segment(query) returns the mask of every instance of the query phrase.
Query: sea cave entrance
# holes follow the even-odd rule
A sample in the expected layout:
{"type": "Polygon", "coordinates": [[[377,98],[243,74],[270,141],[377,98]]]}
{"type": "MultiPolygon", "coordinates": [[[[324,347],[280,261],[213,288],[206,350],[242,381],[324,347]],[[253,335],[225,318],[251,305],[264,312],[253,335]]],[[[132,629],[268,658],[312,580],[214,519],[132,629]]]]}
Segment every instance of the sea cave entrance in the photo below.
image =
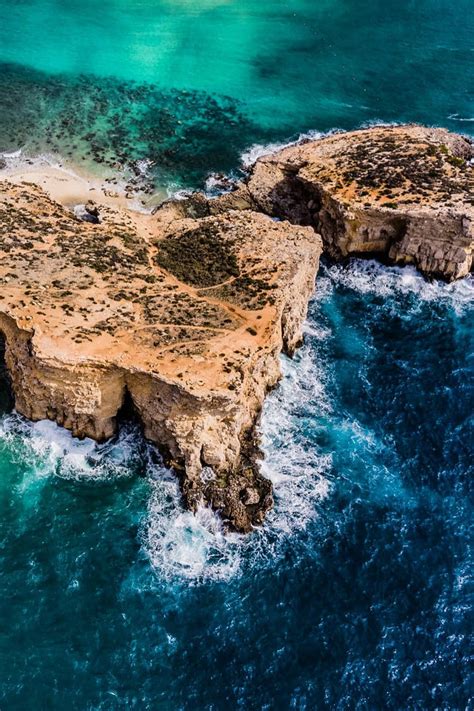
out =
{"type": "Polygon", "coordinates": [[[0,415],[10,411],[13,409],[14,401],[10,378],[7,369],[5,359],[6,340],[2,332],[0,330],[0,415]]]}

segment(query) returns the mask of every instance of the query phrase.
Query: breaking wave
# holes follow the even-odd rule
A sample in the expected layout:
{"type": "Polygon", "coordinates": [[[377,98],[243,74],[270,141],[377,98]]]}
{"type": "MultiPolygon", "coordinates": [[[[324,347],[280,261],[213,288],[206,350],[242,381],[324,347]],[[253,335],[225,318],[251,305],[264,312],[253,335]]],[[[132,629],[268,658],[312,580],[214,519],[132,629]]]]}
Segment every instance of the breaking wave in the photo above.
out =
{"type": "Polygon", "coordinates": [[[296,139],[283,142],[279,142],[263,144],[255,143],[242,153],[240,157],[243,169],[249,169],[259,158],[276,153],[284,149],[298,144],[306,140],[318,140],[339,132],[339,129],[334,129],[327,132],[322,132],[315,130],[299,134],[296,139]]]}
{"type": "Polygon", "coordinates": [[[282,360],[283,378],[278,388],[268,398],[265,404],[261,424],[262,445],[265,456],[261,466],[263,474],[273,482],[275,506],[269,513],[264,525],[247,537],[236,533],[225,534],[218,516],[204,506],[194,515],[182,509],[175,477],[169,471],[165,477],[161,471],[154,474],[147,519],[143,532],[143,544],[155,569],[167,579],[179,577],[196,582],[212,579],[224,580],[244,573],[250,567],[264,567],[285,555],[292,536],[306,527],[318,514],[318,503],[328,495],[329,483],[326,477],[331,468],[331,458],[312,448],[301,432],[301,412],[314,410],[327,411],[329,406],[322,382],[324,376],[313,361],[307,348],[296,361],[282,360]]]}
{"type": "MultiPolygon", "coordinates": [[[[358,442],[361,448],[373,452],[385,448],[372,431],[353,419],[334,411],[331,395],[333,365],[325,356],[325,345],[335,336],[321,316],[321,309],[334,298],[335,290],[344,289],[359,295],[369,295],[383,303],[383,309],[397,314],[406,309],[406,318],[416,317],[424,304],[442,304],[461,314],[474,303],[474,281],[471,277],[452,284],[428,281],[412,268],[386,267],[374,261],[353,260],[349,266],[325,265],[321,270],[304,328],[305,344],[293,360],[281,357],[282,379],[278,387],[268,396],[263,409],[261,424],[262,447],[265,455],[261,471],[273,482],[275,507],[268,515],[264,525],[249,536],[224,534],[218,517],[206,508],[201,508],[195,516],[182,509],[175,477],[170,473],[155,472],[147,519],[142,540],[151,562],[160,575],[170,579],[180,578],[195,582],[211,579],[225,579],[274,563],[296,544],[305,545],[303,536],[297,536],[320,517],[320,505],[331,493],[334,477],[333,456],[318,445],[319,434],[338,428],[349,441],[358,442]]],[[[391,495],[403,496],[400,481],[384,469],[379,481],[380,495],[389,490],[391,495]]]]}
{"type": "MultiPolygon", "coordinates": [[[[344,129],[335,127],[326,131],[310,130],[299,134],[296,138],[285,141],[268,143],[257,143],[253,144],[241,154],[240,158],[243,169],[247,170],[252,167],[257,160],[268,155],[274,154],[282,150],[299,144],[308,141],[320,140],[340,133],[347,133],[344,129]]],[[[379,119],[363,122],[359,127],[360,129],[376,127],[393,126],[401,125],[400,122],[386,122],[379,119]]]]}
{"type": "Polygon", "coordinates": [[[81,440],[73,437],[69,431],[47,420],[34,423],[28,421],[16,413],[11,413],[0,418],[0,450],[7,450],[14,461],[21,461],[25,468],[26,476],[24,487],[34,479],[41,479],[52,475],[80,482],[86,480],[102,481],[113,480],[118,477],[131,477],[136,471],[140,456],[140,447],[137,447],[137,429],[128,426],[124,427],[117,438],[103,444],[99,444],[88,438],[81,440]]]}
{"type": "Polygon", "coordinates": [[[451,120],[461,122],[466,122],[471,123],[469,122],[474,122],[474,117],[464,117],[458,116],[460,115],[456,113],[448,115],[448,119],[451,120]]]}
{"type": "Polygon", "coordinates": [[[348,266],[337,264],[325,267],[322,274],[318,279],[316,294],[324,292],[329,295],[335,286],[343,286],[359,294],[376,295],[393,302],[394,307],[398,307],[400,297],[407,296],[415,297],[409,302],[411,310],[416,310],[424,303],[441,303],[454,309],[455,313],[459,315],[474,304],[474,279],[473,275],[451,283],[446,283],[437,280],[431,281],[424,277],[412,266],[399,267],[393,266],[385,266],[374,260],[353,259],[348,266]]]}

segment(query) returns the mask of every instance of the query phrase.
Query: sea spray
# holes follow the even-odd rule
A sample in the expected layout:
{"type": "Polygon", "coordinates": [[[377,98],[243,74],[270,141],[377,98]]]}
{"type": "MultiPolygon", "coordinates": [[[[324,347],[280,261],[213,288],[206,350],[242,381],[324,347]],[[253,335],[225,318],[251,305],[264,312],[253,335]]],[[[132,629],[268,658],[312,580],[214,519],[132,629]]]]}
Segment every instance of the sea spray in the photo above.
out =
{"type": "MultiPolygon", "coordinates": [[[[355,260],[349,268],[338,265],[324,267],[319,277],[305,330],[305,344],[293,360],[282,357],[283,377],[277,389],[269,395],[265,403],[261,423],[262,444],[265,455],[261,470],[274,483],[275,507],[265,524],[248,537],[225,533],[218,517],[205,507],[195,515],[183,509],[176,476],[164,467],[153,446],[144,442],[137,428],[129,425],[123,427],[116,439],[104,444],[76,440],[65,430],[50,422],[30,423],[16,414],[4,415],[0,423],[0,447],[30,471],[22,487],[29,486],[34,479],[54,476],[81,481],[110,481],[117,477],[145,476],[149,484],[149,500],[140,535],[142,544],[158,576],[168,579],[181,578],[200,582],[210,579],[225,579],[244,572],[248,564],[265,566],[270,559],[283,555],[289,540],[318,516],[320,503],[330,494],[335,469],[332,454],[321,449],[318,439],[327,427],[333,427],[338,417],[331,399],[331,364],[324,356],[325,345],[333,336],[333,331],[320,317],[320,309],[334,297],[334,290],[342,288],[361,294],[383,298],[387,312],[396,309],[400,299],[409,304],[409,314],[415,318],[422,302],[445,303],[460,314],[473,305],[473,285],[470,279],[449,285],[428,282],[413,270],[382,266],[372,261],[355,260]]],[[[366,437],[366,446],[373,446],[373,435],[363,433],[357,421],[347,421],[341,428],[349,427],[352,438],[366,437]]]]}

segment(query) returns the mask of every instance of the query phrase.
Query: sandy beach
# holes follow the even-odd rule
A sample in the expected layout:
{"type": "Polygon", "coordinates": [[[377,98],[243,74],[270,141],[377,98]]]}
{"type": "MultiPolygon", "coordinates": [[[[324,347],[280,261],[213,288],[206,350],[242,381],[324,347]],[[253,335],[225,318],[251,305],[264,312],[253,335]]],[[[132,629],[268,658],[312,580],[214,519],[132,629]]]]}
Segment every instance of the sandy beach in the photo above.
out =
{"type": "Polygon", "coordinates": [[[155,206],[168,196],[165,192],[157,192],[146,200],[138,193],[129,198],[120,185],[110,185],[106,181],[75,167],[66,167],[55,165],[42,161],[31,165],[25,164],[9,166],[0,171],[0,178],[6,179],[15,184],[25,184],[30,183],[42,188],[52,199],[67,207],[85,203],[90,200],[104,206],[148,213],[155,206]]]}

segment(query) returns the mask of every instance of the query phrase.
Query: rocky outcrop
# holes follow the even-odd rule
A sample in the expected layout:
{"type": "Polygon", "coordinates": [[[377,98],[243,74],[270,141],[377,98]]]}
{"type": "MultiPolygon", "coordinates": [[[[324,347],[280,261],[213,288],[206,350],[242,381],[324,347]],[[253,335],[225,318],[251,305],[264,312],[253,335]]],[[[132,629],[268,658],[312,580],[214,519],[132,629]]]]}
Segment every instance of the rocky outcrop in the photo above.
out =
{"type": "Polygon", "coordinates": [[[198,192],[185,201],[169,201],[162,209],[168,213],[210,215],[233,209],[259,211],[301,225],[310,225],[322,236],[325,253],[336,261],[352,256],[377,257],[394,264],[413,264],[427,276],[452,280],[468,275],[473,265],[474,223],[474,149],[471,140],[442,129],[431,129],[418,126],[378,127],[347,133],[339,133],[324,139],[299,143],[257,161],[245,182],[238,184],[234,190],[212,200],[198,192]]]}
{"type": "Polygon", "coordinates": [[[83,223],[32,185],[14,186],[4,181],[0,190],[0,335],[5,339],[5,362],[12,381],[16,410],[33,420],[48,418],[70,429],[74,435],[102,440],[115,434],[118,415],[124,401],[131,401],[147,437],[161,447],[180,475],[185,502],[193,509],[203,500],[218,509],[231,527],[244,532],[261,521],[272,503],[271,484],[259,473],[255,424],[266,393],[280,378],[279,354],[283,350],[291,354],[301,339],[301,326],[313,288],[322,242],[312,229],[277,222],[261,214],[231,210],[221,215],[190,218],[163,213],[153,217],[101,207],[101,224],[83,223]]]}
{"type": "Polygon", "coordinates": [[[254,207],[268,214],[290,220],[294,224],[311,225],[321,234],[326,253],[335,259],[356,256],[378,256],[397,264],[413,264],[424,274],[451,280],[466,276],[472,268],[474,235],[474,147],[468,139],[441,129],[431,129],[418,126],[380,127],[334,135],[322,140],[304,142],[263,158],[254,165],[244,190],[254,207]]]}
{"type": "Polygon", "coordinates": [[[79,204],[74,207],[74,214],[77,219],[84,222],[89,222],[93,224],[98,224],[100,221],[99,216],[99,212],[97,206],[90,200],[87,204],[79,204]]]}

